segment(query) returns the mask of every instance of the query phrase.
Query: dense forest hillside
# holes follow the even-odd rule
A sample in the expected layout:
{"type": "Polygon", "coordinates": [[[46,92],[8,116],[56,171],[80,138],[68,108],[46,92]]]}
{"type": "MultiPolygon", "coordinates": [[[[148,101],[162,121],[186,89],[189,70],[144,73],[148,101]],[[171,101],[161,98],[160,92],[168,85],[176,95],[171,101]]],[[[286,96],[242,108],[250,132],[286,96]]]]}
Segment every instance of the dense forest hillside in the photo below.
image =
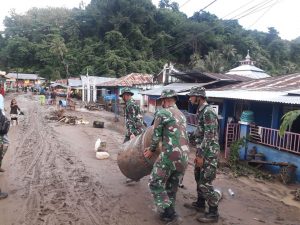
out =
{"type": "Polygon", "coordinates": [[[276,29],[270,27],[268,33],[246,30],[235,20],[222,20],[214,15],[204,11],[197,12],[190,18],[180,11],[177,3],[173,3],[168,0],[161,0],[158,8],[154,6],[150,0],[92,0],[89,5],[73,9],[57,8],[32,8],[25,14],[20,15],[12,11],[10,15],[4,19],[5,28],[0,37],[0,70],[32,73],[37,73],[48,79],[64,78],[87,73],[102,76],[119,77],[134,72],[156,73],[160,71],[165,63],[170,61],[176,64],[176,67],[184,70],[195,69],[210,72],[224,72],[238,65],[238,61],[245,57],[248,49],[257,66],[263,69],[273,76],[280,74],[286,74],[300,71],[300,37],[292,41],[281,40],[276,29]]]}

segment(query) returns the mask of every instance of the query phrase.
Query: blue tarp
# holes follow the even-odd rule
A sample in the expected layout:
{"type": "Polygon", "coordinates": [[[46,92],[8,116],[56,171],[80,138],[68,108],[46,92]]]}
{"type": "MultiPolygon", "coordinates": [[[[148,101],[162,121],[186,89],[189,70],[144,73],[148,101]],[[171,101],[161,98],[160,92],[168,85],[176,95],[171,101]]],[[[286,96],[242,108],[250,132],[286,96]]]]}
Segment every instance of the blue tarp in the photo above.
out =
{"type": "Polygon", "coordinates": [[[107,101],[116,100],[116,95],[114,94],[109,94],[111,95],[106,95],[104,96],[104,100],[107,101]]]}

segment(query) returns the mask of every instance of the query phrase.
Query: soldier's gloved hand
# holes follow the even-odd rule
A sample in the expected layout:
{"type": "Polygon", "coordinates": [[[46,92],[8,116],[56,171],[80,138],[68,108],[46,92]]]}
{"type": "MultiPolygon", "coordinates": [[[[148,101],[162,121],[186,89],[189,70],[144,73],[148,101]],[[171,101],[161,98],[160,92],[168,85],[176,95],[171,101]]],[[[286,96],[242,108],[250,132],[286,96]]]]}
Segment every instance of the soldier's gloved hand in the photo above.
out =
{"type": "Polygon", "coordinates": [[[150,149],[150,147],[146,148],[145,147],[144,153],[144,157],[150,159],[153,155],[153,153],[150,149]]]}
{"type": "Polygon", "coordinates": [[[202,168],[204,163],[204,158],[202,157],[196,156],[195,160],[194,161],[196,169],[197,168],[202,168]]]}

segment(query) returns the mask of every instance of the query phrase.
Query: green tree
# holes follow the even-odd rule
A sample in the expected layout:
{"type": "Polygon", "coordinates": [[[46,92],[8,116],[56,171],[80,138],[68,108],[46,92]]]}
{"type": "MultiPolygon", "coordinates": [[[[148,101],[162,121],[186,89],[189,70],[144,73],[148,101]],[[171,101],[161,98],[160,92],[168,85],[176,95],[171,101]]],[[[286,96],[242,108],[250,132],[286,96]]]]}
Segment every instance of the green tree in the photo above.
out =
{"type": "Polygon", "coordinates": [[[210,52],[205,57],[205,67],[209,72],[220,73],[218,72],[223,72],[224,68],[223,67],[223,56],[219,51],[215,50],[214,50],[210,52]]]}

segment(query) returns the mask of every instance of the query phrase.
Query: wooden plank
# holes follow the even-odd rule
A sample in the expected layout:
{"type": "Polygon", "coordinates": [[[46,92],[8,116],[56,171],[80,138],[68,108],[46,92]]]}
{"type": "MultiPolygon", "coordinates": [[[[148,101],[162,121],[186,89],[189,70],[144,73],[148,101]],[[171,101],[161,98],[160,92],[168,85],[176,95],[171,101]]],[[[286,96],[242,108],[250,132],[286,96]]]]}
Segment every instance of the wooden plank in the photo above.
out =
{"type": "Polygon", "coordinates": [[[283,166],[293,166],[291,165],[296,166],[290,163],[284,162],[273,162],[269,161],[255,160],[251,160],[247,162],[249,163],[247,164],[263,164],[268,165],[283,166]]]}

